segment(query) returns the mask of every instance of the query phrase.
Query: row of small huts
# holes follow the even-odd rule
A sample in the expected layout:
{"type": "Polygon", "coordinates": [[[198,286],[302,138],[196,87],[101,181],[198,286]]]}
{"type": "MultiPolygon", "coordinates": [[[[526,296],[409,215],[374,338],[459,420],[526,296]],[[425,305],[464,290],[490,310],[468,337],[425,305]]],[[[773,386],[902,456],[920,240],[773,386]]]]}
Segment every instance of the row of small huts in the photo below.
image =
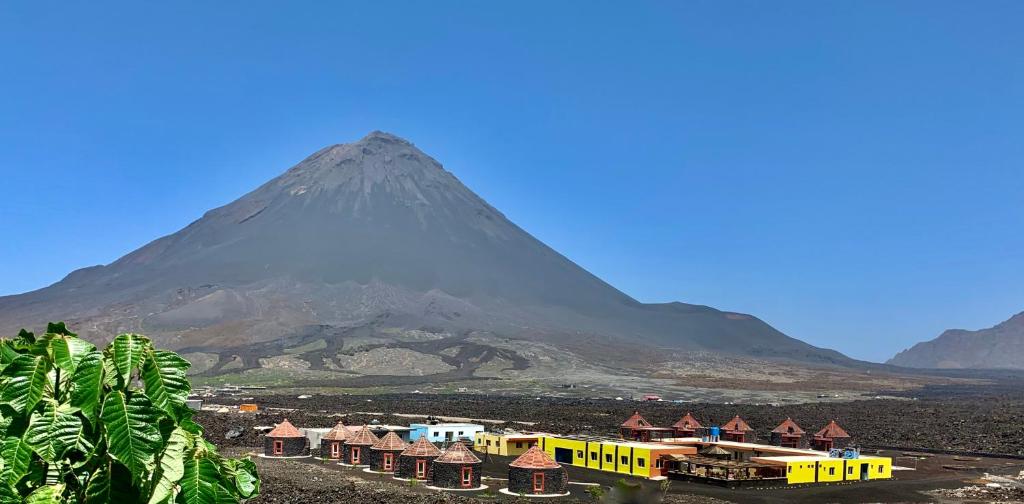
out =
{"type": "MultiPolygon", "coordinates": [[[[622,438],[644,442],[648,442],[666,438],[709,438],[717,436],[720,440],[744,443],[758,443],[756,432],[747,422],[737,415],[721,426],[705,427],[688,412],[683,417],[670,427],[656,427],[641,416],[637,411],[619,427],[622,438]]],[[[786,418],[770,434],[769,444],[782,447],[820,450],[826,451],[845,448],[850,444],[851,436],[833,420],[824,427],[811,436],[790,418],[786,418]]]]}
{"type": "MultiPolygon", "coordinates": [[[[442,451],[424,435],[410,444],[394,432],[388,432],[380,438],[367,425],[353,432],[340,422],[320,439],[320,456],[328,460],[335,460],[343,465],[368,468],[372,471],[393,474],[395,478],[428,482],[432,487],[450,489],[481,489],[482,461],[460,441],[455,441],[442,451]]],[[[508,491],[515,494],[540,495],[560,495],[565,493],[568,482],[566,470],[538,447],[534,446],[510,464],[508,491]]],[[[309,439],[286,419],[265,435],[265,456],[270,457],[299,457],[310,456],[309,439]]]]}

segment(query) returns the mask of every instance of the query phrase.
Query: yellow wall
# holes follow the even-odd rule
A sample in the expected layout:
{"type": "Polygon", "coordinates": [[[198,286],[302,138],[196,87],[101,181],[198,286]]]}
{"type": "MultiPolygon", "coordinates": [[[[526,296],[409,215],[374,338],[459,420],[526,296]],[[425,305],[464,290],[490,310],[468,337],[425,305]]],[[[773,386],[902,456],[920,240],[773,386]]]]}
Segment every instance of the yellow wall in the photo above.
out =
{"type": "Polygon", "coordinates": [[[798,462],[789,462],[787,465],[787,483],[791,484],[810,483],[814,483],[817,469],[817,462],[809,461],[802,461],[798,462]]]}
{"type": "Polygon", "coordinates": [[[843,481],[844,477],[844,460],[836,458],[834,459],[823,460],[818,462],[817,473],[817,482],[834,482],[843,481]]]}
{"type": "Polygon", "coordinates": [[[867,459],[869,466],[869,479],[888,479],[892,477],[891,473],[892,469],[892,463],[890,458],[879,457],[877,458],[873,458],[867,459]]]}
{"type": "Polygon", "coordinates": [[[543,450],[556,461],[556,448],[569,449],[572,453],[571,464],[576,466],[634,476],[646,478],[650,476],[651,467],[654,463],[650,449],[630,446],[626,443],[619,443],[612,441],[591,441],[553,437],[544,437],[542,444],[543,450]],[[592,458],[596,454],[596,461],[592,458]]]}
{"type": "Polygon", "coordinates": [[[791,484],[810,483],[818,482],[825,483],[843,481],[857,481],[861,479],[862,466],[868,466],[868,479],[891,479],[891,459],[883,457],[869,457],[857,459],[825,459],[814,461],[788,462],[787,467],[787,482],[791,484]],[[830,469],[834,471],[830,474],[830,469]]]}
{"type": "Polygon", "coordinates": [[[509,440],[507,436],[493,433],[480,432],[475,435],[473,449],[478,452],[504,456],[517,456],[526,452],[532,445],[534,441],[526,440],[509,440]]]}

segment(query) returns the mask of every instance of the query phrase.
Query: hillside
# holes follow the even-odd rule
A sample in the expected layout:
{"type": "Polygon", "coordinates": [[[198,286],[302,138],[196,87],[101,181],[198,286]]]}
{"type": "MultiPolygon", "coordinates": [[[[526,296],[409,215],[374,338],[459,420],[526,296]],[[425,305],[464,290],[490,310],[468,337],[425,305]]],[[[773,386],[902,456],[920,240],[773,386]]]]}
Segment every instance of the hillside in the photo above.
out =
{"type": "Polygon", "coordinates": [[[946,330],[938,337],[932,340],[919,343],[908,349],[900,352],[886,363],[908,367],[927,368],[1024,369],[1024,311],[993,327],[974,331],[959,329],[946,330]]]}

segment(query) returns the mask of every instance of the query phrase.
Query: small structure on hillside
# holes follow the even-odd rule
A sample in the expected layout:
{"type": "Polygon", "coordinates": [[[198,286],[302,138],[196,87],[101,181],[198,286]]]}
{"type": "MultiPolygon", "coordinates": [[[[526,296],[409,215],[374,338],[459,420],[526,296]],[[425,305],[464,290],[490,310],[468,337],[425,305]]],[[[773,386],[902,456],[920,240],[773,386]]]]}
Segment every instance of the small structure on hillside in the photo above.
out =
{"type": "Polygon", "coordinates": [[[429,480],[431,476],[431,469],[434,462],[442,453],[435,445],[428,441],[427,437],[421,437],[399,455],[397,467],[394,474],[398,478],[422,480],[421,481],[429,480]]]}
{"type": "Polygon", "coordinates": [[[344,442],[348,436],[348,429],[340,420],[335,427],[331,429],[328,433],[321,437],[320,446],[320,457],[324,457],[335,460],[341,459],[342,455],[344,442]]]}
{"type": "Polygon", "coordinates": [[[756,443],[757,437],[755,432],[738,414],[734,418],[721,427],[721,439],[724,441],[729,441],[745,443],[756,443]]]}
{"type": "Polygon", "coordinates": [[[343,447],[343,452],[344,456],[343,463],[355,466],[364,465],[368,465],[369,449],[380,440],[372,433],[368,426],[364,425],[359,431],[354,434],[348,436],[343,447]]]}
{"type": "Polygon", "coordinates": [[[690,412],[688,412],[678,421],[672,425],[675,437],[700,437],[698,431],[704,427],[694,418],[690,412]]]}
{"type": "Polygon", "coordinates": [[[509,493],[527,495],[562,495],[567,493],[568,478],[566,470],[538,447],[534,446],[519,457],[509,465],[508,482],[509,493]]]}
{"type": "Polygon", "coordinates": [[[649,442],[653,439],[661,439],[673,436],[674,429],[670,428],[655,427],[640,415],[636,410],[633,415],[620,425],[620,434],[623,439],[645,442],[649,442]]]}
{"type": "Polygon", "coordinates": [[[402,440],[396,432],[389,432],[369,449],[369,463],[372,470],[382,472],[394,472],[398,461],[399,455],[407,449],[409,445],[402,440]]]}
{"type": "Polygon", "coordinates": [[[482,462],[461,442],[455,442],[436,459],[432,466],[432,483],[434,487],[443,488],[463,489],[480,488],[482,462]]]}
{"type": "Polygon", "coordinates": [[[790,418],[788,417],[772,431],[770,437],[770,444],[775,446],[804,449],[809,447],[809,443],[804,430],[790,418]]]}
{"type": "Polygon", "coordinates": [[[849,434],[833,420],[831,422],[815,434],[812,440],[812,447],[817,450],[826,451],[833,449],[842,449],[850,445],[851,439],[849,434]]]}
{"type": "Polygon", "coordinates": [[[286,419],[285,419],[265,436],[265,456],[272,457],[296,457],[309,455],[309,447],[307,438],[286,419]]]}

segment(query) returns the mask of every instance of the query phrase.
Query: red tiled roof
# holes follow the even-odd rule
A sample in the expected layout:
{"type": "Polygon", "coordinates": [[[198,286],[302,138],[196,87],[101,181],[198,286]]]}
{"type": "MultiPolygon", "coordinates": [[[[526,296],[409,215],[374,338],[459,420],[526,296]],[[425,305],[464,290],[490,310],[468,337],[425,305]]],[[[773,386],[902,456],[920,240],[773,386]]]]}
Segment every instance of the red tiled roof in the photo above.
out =
{"type": "Polygon", "coordinates": [[[562,467],[552,459],[547,453],[543,451],[537,446],[533,446],[509,465],[512,467],[531,469],[549,469],[562,467]]]}
{"type": "Polygon", "coordinates": [[[442,452],[433,444],[428,440],[426,436],[421,436],[410,446],[401,453],[402,456],[421,457],[436,457],[440,456],[442,452]]]}
{"type": "Polygon", "coordinates": [[[379,438],[370,431],[369,427],[364,425],[356,434],[352,435],[346,439],[346,445],[371,446],[375,444],[379,441],[379,438]]]}
{"type": "Polygon", "coordinates": [[[674,428],[681,429],[696,429],[702,427],[700,423],[694,418],[690,412],[687,412],[682,418],[673,425],[674,428]]]}
{"type": "Polygon", "coordinates": [[[851,436],[832,419],[829,424],[816,433],[814,437],[825,438],[848,438],[851,436]]]}
{"type": "Polygon", "coordinates": [[[806,432],[796,424],[791,418],[788,417],[771,432],[781,434],[787,434],[802,435],[806,432]]]}
{"type": "Polygon", "coordinates": [[[305,436],[286,419],[285,419],[266,435],[267,437],[276,438],[300,438],[305,436]]]}
{"type": "Polygon", "coordinates": [[[721,427],[723,431],[753,431],[753,429],[738,415],[721,427]]]}
{"type": "Polygon", "coordinates": [[[408,446],[396,433],[389,431],[387,434],[371,447],[370,449],[388,451],[404,451],[408,446]]]}
{"type": "Polygon", "coordinates": [[[348,430],[341,421],[321,438],[323,439],[335,441],[343,441],[347,438],[349,433],[348,430]]]}
{"type": "Polygon", "coordinates": [[[472,464],[481,463],[480,459],[470,452],[462,442],[456,442],[445,450],[443,454],[434,461],[437,463],[466,464],[472,464]]]}
{"type": "Polygon", "coordinates": [[[635,411],[633,415],[622,424],[621,423],[621,427],[628,428],[634,428],[651,427],[652,425],[645,419],[640,415],[638,411],[635,411]]]}

